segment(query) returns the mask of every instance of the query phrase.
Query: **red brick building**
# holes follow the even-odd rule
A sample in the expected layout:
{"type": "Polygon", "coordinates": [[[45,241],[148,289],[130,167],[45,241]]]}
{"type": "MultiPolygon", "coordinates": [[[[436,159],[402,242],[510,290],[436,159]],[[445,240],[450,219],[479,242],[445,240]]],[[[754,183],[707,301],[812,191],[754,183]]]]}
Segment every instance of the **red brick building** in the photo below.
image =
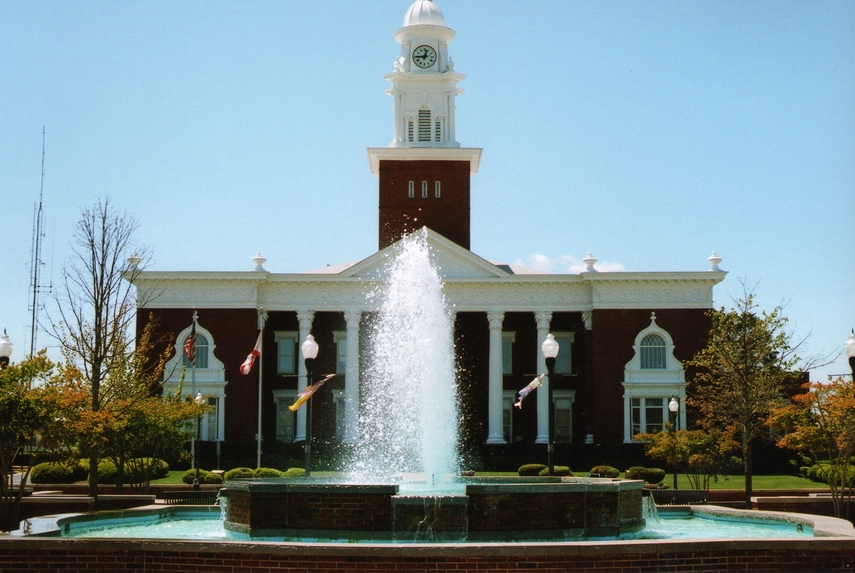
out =
{"type": "MultiPolygon", "coordinates": [[[[682,364],[704,345],[710,323],[704,312],[712,307],[712,290],[725,276],[714,253],[707,272],[596,272],[596,259],[588,255],[586,271],[576,274],[551,274],[485,260],[470,251],[470,177],[478,172],[482,149],[460,147],[455,134],[455,101],[463,75],[455,72],[447,48],[454,36],[434,2],[416,0],[395,35],[402,48],[393,72],[387,75],[394,104],[394,139],[389,147],[368,149],[370,170],[378,176],[379,252],[356,264],[325,268],[322,272],[275,274],[263,270],[264,257],[256,256],[254,272],[163,272],[143,270],[135,281],[142,302],[152,290],[158,293],[153,302],[141,304],[139,329],[152,312],[162,333],[173,336],[175,353],[167,368],[166,387],[176,384],[181,370],[183,345],[190,333],[193,309],[198,311],[196,379],[185,381],[185,392],[200,392],[214,408],[201,423],[202,442],[221,442],[227,459],[254,458],[259,420],[265,453],[306,440],[305,409],[293,414],[287,408],[306,385],[305,367],[300,356],[300,344],[311,332],[320,346],[316,371],[338,373],[314,399],[313,434],[320,444],[344,444],[355,441],[360,394],[360,351],[366,347],[367,325],[375,308],[369,293],[382,277],[387,254],[401,237],[423,227],[442,278],[446,299],[454,307],[464,446],[472,464],[492,465],[503,457],[539,459],[547,441],[549,404],[546,391],[538,390],[521,409],[513,408],[515,393],[546,368],[539,347],[550,331],[560,344],[553,383],[558,463],[598,446],[620,455],[637,431],[659,431],[667,419],[670,398],[684,399],[686,379],[682,364]],[[262,355],[249,377],[239,371],[261,327],[262,355]]],[[[685,425],[685,408],[680,404],[681,425],[685,425]]]]}

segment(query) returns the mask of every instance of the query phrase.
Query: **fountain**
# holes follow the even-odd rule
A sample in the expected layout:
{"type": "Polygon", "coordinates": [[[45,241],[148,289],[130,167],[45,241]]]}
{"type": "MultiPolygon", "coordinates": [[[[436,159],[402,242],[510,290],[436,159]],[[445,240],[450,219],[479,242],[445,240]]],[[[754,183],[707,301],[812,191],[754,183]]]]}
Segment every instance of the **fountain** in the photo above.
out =
{"type": "MultiPolygon", "coordinates": [[[[663,570],[726,571],[843,569],[850,566],[855,555],[851,523],[830,518],[703,507],[682,508],[686,517],[750,520],[759,518],[789,523],[796,532],[809,527],[815,534],[781,538],[750,529],[737,539],[709,539],[709,528],[701,524],[700,541],[641,531],[646,516],[655,521],[651,502],[642,515],[642,482],[599,478],[451,478],[458,473],[456,427],[458,405],[454,395],[450,317],[442,302],[441,284],[430,264],[426,242],[418,236],[403,241],[400,253],[390,263],[390,282],[380,296],[383,302],[374,334],[375,354],[369,365],[369,380],[381,390],[363,397],[362,436],[351,474],[341,484],[312,480],[230,481],[221,493],[225,499],[223,531],[206,529],[200,508],[152,506],[135,510],[27,520],[25,534],[0,537],[0,559],[7,570],[61,569],[71,572],[124,569],[190,571],[237,567],[250,573],[277,570],[473,570],[515,571],[521,568],[659,571],[663,570]],[[171,530],[134,537],[120,527],[135,521],[169,521],[182,515],[190,517],[190,536],[171,530]],[[91,524],[99,528],[98,521],[113,521],[120,529],[103,532],[104,539],[45,538],[91,524]],[[402,481],[396,473],[405,472],[421,479],[402,481]]],[[[218,523],[216,508],[208,508],[207,523],[218,523]]]]}
{"type": "Polygon", "coordinates": [[[369,356],[362,388],[358,439],[346,478],[337,483],[257,480],[228,483],[220,495],[227,500],[225,527],[255,537],[340,537],[402,540],[559,539],[616,536],[641,530],[645,523],[641,513],[642,482],[591,478],[459,479],[458,443],[459,407],[457,398],[452,316],[445,303],[442,282],[433,263],[425,230],[402,238],[388,264],[383,286],[370,296],[377,298],[379,310],[373,321],[369,356]]]}

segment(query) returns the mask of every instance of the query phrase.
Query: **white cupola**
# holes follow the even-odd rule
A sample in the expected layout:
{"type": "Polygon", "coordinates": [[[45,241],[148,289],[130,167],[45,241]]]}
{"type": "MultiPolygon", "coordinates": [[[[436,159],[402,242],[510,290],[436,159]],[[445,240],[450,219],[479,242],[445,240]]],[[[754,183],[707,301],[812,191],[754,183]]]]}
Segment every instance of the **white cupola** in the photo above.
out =
{"type": "Polygon", "coordinates": [[[442,12],[432,0],[416,0],[406,13],[402,27],[394,33],[395,40],[401,44],[401,52],[394,65],[395,71],[384,77],[393,84],[386,92],[394,98],[394,136],[390,147],[461,147],[456,140],[454,115],[456,95],[462,92],[456,84],[466,77],[453,71],[453,63],[448,54],[447,45],[455,36],[454,31],[447,27],[442,12]]]}

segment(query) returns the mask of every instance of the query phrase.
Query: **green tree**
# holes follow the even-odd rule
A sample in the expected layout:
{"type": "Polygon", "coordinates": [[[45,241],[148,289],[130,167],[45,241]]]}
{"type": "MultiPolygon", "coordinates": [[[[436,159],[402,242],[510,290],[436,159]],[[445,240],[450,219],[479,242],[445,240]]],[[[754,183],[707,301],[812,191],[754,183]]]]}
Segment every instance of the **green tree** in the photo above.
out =
{"type": "Polygon", "coordinates": [[[49,453],[68,452],[75,439],[74,424],[79,416],[87,394],[82,386],[80,373],[72,367],[57,367],[46,358],[45,351],[36,355],[0,370],[0,469],[0,531],[10,531],[18,528],[21,501],[26,483],[32,469],[42,456],[49,453]],[[19,467],[17,478],[14,470],[19,467]]]}
{"type": "Polygon", "coordinates": [[[805,385],[805,393],[794,396],[792,402],[774,410],[768,420],[769,426],[786,433],[777,443],[781,446],[809,456],[823,469],[822,473],[831,491],[835,517],[849,519],[854,471],[852,458],[855,453],[855,381],[839,378],[829,384],[813,383],[805,385]]]}
{"type": "Polygon", "coordinates": [[[786,400],[786,393],[797,387],[802,374],[795,371],[799,359],[794,353],[800,344],[794,344],[791,334],[785,330],[787,322],[779,305],[770,313],[758,312],[753,293],[747,291],[732,310],[723,309],[710,311],[712,322],[708,343],[687,365],[698,368],[690,387],[688,404],[700,413],[699,422],[707,431],[719,430],[736,442],[742,453],[745,481],[745,505],[749,507],[752,494],[752,445],[755,440],[769,435],[765,420],[772,410],[786,400]]]}
{"type": "Polygon", "coordinates": [[[721,473],[727,459],[727,455],[735,445],[721,431],[687,430],[672,432],[670,423],[666,423],[665,431],[652,434],[637,434],[634,440],[645,441],[645,454],[652,459],[661,461],[673,468],[679,468],[686,476],[692,489],[709,489],[709,482],[721,473]]]}
{"type": "MultiPolygon", "coordinates": [[[[57,315],[53,321],[53,332],[67,361],[77,367],[83,373],[89,395],[89,415],[85,416],[89,431],[82,436],[89,439],[90,468],[97,468],[102,435],[97,427],[110,419],[101,413],[102,407],[123,392],[122,381],[126,379],[128,366],[132,361],[135,343],[131,334],[135,318],[135,291],[131,283],[138,270],[138,265],[145,256],[142,250],[133,247],[132,242],[137,223],[134,219],[117,212],[107,200],[103,200],[83,211],[73,237],[73,255],[63,269],[63,283],[57,294],[57,315]]],[[[98,471],[89,471],[89,495],[97,499],[98,471]]]]}

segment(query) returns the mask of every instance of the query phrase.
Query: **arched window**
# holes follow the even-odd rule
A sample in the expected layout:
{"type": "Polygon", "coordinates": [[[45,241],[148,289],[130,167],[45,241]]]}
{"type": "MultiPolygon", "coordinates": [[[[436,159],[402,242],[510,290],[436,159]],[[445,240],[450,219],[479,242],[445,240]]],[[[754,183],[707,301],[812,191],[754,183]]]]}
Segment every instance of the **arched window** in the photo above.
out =
{"type": "MultiPolygon", "coordinates": [[[[195,367],[201,369],[208,368],[208,362],[209,344],[207,338],[198,332],[195,335],[195,367]]],[[[186,355],[187,354],[183,354],[183,366],[189,369],[192,365],[186,355]]],[[[189,337],[189,335],[185,340],[185,344],[189,337]]]]}
{"type": "Polygon", "coordinates": [[[641,369],[665,369],[666,365],[666,344],[664,338],[658,334],[652,333],[647,335],[641,340],[640,347],[640,365],[641,369]]]}

